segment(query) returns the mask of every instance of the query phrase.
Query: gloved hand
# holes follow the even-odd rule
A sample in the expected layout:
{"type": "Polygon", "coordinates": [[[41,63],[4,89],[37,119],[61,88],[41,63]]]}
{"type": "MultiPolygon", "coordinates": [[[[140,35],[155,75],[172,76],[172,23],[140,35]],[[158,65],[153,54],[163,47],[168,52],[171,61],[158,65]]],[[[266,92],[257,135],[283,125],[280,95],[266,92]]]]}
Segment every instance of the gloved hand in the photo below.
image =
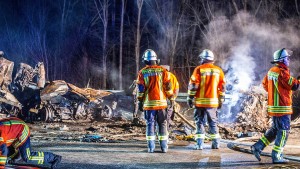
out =
{"type": "Polygon", "coordinates": [[[143,111],[143,102],[142,101],[138,101],[138,109],[141,111],[143,111]]]}
{"type": "Polygon", "coordinates": [[[193,99],[191,97],[187,97],[187,103],[190,109],[191,108],[193,107],[193,99]]]}
{"type": "Polygon", "coordinates": [[[224,101],[225,101],[225,96],[219,96],[218,101],[218,109],[221,109],[224,101]]]}

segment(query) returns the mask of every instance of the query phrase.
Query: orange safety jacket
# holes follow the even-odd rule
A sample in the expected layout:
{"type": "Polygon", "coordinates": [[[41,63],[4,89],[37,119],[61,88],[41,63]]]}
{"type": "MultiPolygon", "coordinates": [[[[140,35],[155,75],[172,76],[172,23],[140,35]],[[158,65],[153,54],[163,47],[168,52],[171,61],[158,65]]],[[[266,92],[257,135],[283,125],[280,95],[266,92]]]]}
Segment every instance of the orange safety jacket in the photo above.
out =
{"type": "Polygon", "coordinates": [[[1,146],[0,152],[0,165],[5,165],[7,158],[7,156],[2,154],[3,150],[3,144],[6,144],[6,147],[12,146],[16,149],[25,143],[25,142],[30,135],[29,127],[27,126],[25,122],[17,118],[12,117],[12,118],[1,119],[0,122],[0,148],[1,146]]]}
{"type": "Polygon", "coordinates": [[[285,64],[281,63],[277,63],[276,65],[269,70],[267,75],[264,78],[262,82],[264,88],[268,93],[268,114],[271,116],[280,116],[288,114],[292,114],[292,90],[293,86],[298,85],[299,85],[299,81],[294,78],[295,77],[290,76],[290,72],[288,67],[285,64]]]}
{"type": "Polygon", "coordinates": [[[224,73],[220,67],[216,66],[212,63],[205,63],[201,65],[197,67],[196,67],[189,81],[188,94],[190,98],[195,98],[195,106],[198,107],[204,107],[211,108],[218,107],[219,105],[219,97],[224,97],[225,95],[225,80],[224,73]]]}
{"type": "Polygon", "coordinates": [[[144,110],[156,110],[163,109],[167,107],[167,102],[166,98],[172,99],[173,93],[172,89],[172,85],[170,82],[170,75],[165,68],[162,67],[158,65],[147,65],[147,66],[140,70],[138,76],[137,82],[138,86],[138,90],[137,97],[138,95],[138,100],[143,102],[143,106],[144,110]]]}
{"type": "Polygon", "coordinates": [[[179,92],[179,85],[178,81],[176,77],[173,73],[169,72],[168,72],[170,75],[170,81],[172,85],[173,96],[172,98],[174,101],[177,97],[179,92]]]}

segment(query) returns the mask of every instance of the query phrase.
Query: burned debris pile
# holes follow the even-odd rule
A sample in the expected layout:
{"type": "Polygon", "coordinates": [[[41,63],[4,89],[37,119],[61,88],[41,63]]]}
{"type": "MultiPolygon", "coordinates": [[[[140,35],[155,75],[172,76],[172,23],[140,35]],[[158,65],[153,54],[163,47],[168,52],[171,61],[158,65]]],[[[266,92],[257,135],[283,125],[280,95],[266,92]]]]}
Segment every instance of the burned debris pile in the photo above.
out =
{"type": "MultiPolygon", "coordinates": [[[[220,128],[220,132],[223,138],[230,139],[234,139],[239,137],[252,136],[256,135],[265,131],[270,127],[271,123],[270,118],[267,113],[267,94],[261,86],[253,86],[249,91],[242,93],[239,103],[239,109],[233,109],[235,110],[239,110],[237,113],[231,113],[236,115],[233,118],[236,120],[232,123],[228,123],[224,122],[219,124],[220,128]]],[[[224,113],[223,111],[219,113],[224,113]]]]}
{"type": "Polygon", "coordinates": [[[53,122],[86,121],[99,121],[114,118],[123,120],[119,110],[123,110],[130,112],[133,107],[133,102],[132,98],[121,95],[117,92],[113,92],[102,90],[97,90],[89,88],[80,88],[74,85],[61,80],[46,82],[44,63],[39,62],[34,68],[27,64],[23,63],[20,64],[13,79],[13,73],[14,63],[6,59],[1,54],[0,59],[0,117],[14,116],[18,117],[28,122],[37,121],[53,122]]]}

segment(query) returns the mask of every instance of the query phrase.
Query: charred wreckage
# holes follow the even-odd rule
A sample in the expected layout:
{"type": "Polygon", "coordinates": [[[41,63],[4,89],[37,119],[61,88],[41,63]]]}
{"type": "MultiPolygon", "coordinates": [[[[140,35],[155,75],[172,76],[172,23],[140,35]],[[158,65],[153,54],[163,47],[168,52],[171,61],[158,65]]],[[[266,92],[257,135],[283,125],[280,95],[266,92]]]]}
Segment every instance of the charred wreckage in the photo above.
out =
{"type": "Polygon", "coordinates": [[[80,88],[73,85],[62,80],[58,80],[47,82],[45,76],[45,65],[41,62],[37,63],[34,68],[27,64],[23,63],[20,64],[13,79],[14,62],[8,60],[4,57],[4,53],[0,50],[0,117],[16,116],[30,122],[35,121],[44,121],[49,122],[73,120],[71,121],[81,120],[94,121],[113,117],[118,99],[113,92],[88,88],[80,88]]]}

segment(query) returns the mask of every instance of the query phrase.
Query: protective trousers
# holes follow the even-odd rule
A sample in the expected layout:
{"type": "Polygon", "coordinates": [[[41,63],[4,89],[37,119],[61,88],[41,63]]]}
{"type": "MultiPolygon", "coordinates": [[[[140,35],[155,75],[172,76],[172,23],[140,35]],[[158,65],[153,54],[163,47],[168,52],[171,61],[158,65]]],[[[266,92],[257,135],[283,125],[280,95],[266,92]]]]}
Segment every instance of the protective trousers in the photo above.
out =
{"type": "Polygon", "coordinates": [[[196,107],[196,109],[194,111],[194,118],[196,125],[196,132],[195,139],[197,142],[196,148],[198,149],[202,149],[205,136],[205,130],[204,126],[205,122],[205,116],[206,116],[209,127],[209,133],[212,140],[212,148],[215,149],[219,148],[220,137],[219,133],[218,124],[217,112],[217,108],[208,108],[196,107]]]}
{"type": "Polygon", "coordinates": [[[283,150],[285,145],[288,138],[290,127],[290,115],[286,115],[282,116],[274,116],[272,117],[273,123],[271,128],[266,132],[264,136],[261,137],[259,141],[254,144],[255,149],[260,152],[268,145],[275,140],[275,141],[272,152],[272,158],[273,162],[277,162],[283,160],[282,155],[283,150]]]}
{"type": "Polygon", "coordinates": [[[168,148],[167,143],[168,139],[167,122],[167,113],[165,109],[161,109],[163,110],[147,110],[145,111],[146,127],[146,137],[148,145],[148,152],[154,152],[155,146],[155,128],[157,122],[158,128],[158,137],[162,151],[165,152],[166,152],[168,148]]]}
{"type": "Polygon", "coordinates": [[[30,137],[28,137],[24,144],[19,147],[19,153],[20,153],[23,160],[28,163],[37,164],[43,164],[47,163],[49,164],[54,161],[54,159],[55,155],[53,153],[49,152],[43,152],[39,151],[35,152],[31,151],[30,141],[30,137]]]}

